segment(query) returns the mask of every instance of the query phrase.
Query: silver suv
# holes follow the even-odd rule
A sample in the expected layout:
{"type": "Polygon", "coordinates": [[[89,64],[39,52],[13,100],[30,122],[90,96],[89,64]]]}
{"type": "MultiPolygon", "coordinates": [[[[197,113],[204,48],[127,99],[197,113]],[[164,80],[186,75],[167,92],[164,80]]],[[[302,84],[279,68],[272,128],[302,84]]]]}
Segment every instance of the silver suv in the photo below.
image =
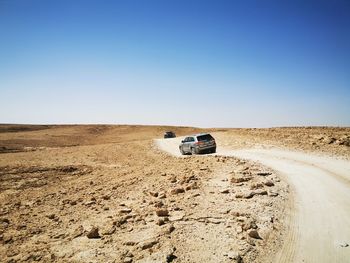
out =
{"type": "Polygon", "coordinates": [[[180,149],[181,154],[198,154],[203,152],[214,153],[216,152],[216,144],[215,140],[210,134],[206,133],[201,133],[203,134],[198,134],[191,136],[187,137],[183,140],[179,146],[179,151],[180,149]]]}

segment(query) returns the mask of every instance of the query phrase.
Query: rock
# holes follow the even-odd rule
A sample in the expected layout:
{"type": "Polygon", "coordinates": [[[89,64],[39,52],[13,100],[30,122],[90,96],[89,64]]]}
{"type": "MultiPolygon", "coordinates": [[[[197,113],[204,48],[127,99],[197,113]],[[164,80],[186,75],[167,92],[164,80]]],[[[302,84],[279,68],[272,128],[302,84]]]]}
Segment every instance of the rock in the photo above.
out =
{"type": "Polygon", "coordinates": [[[184,188],[180,187],[176,188],[175,188],[170,191],[171,194],[175,194],[184,193],[185,192],[184,188]]]}
{"type": "Polygon", "coordinates": [[[221,192],[219,193],[226,194],[227,194],[231,191],[228,189],[223,189],[219,191],[221,192]]]}
{"type": "Polygon", "coordinates": [[[243,232],[243,230],[242,226],[237,226],[236,228],[236,232],[239,234],[243,232]]]}
{"type": "Polygon", "coordinates": [[[257,229],[257,226],[255,220],[254,220],[251,218],[247,218],[247,219],[243,221],[245,222],[241,225],[243,230],[246,231],[250,229],[257,229]]]}
{"type": "Polygon", "coordinates": [[[134,255],[131,251],[127,249],[127,251],[126,249],[123,253],[123,256],[126,257],[133,258],[134,256],[134,255]]]}
{"type": "Polygon", "coordinates": [[[138,245],[141,250],[143,250],[148,249],[152,247],[158,243],[158,240],[154,239],[150,240],[139,243],[139,245],[138,245]]]}
{"type": "Polygon", "coordinates": [[[19,230],[19,231],[27,228],[27,225],[25,224],[19,224],[16,229],[19,230]]]}
{"type": "Polygon", "coordinates": [[[167,234],[171,234],[175,229],[175,227],[171,224],[165,228],[165,233],[167,234]]]}
{"type": "Polygon", "coordinates": [[[123,261],[123,263],[129,263],[133,262],[133,259],[130,257],[125,257],[123,261]]]}
{"type": "Polygon", "coordinates": [[[182,210],[182,209],[175,205],[175,206],[172,207],[172,208],[174,211],[178,211],[182,210]]]}
{"type": "MultiPolygon", "coordinates": [[[[40,254],[40,252],[31,252],[31,253],[24,256],[21,261],[27,261],[31,262],[36,261],[42,261],[43,255],[40,254]]],[[[12,262],[17,262],[15,261],[9,261],[12,262]]]]}
{"type": "Polygon", "coordinates": [[[238,263],[238,262],[242,262],[242,259],[239,253],[237,252],[231,251],[227,253],[227,257],[232,260],[234,260],[238,263]]]}
{"type": "Polygon", "coordinates": [[[49,219],[55,219],[55,214],[50,214],[45,216],[48,218],[49,219]]]}
{"type": "Polygon", "coordinates": [[[107,195],[104,195],[101,197],[105,200],[109,200],[111,196],[106,194],[107,195]]]}
{"type": "Polygon", "coordinates": [[[124,217],[121,217],[119,218],[114,221],[113,220],[113,225],[119,227],[124,224],[126,223],[128,218],[124,217]]]}
{"type": "Polygon", "coordinates": [[[162,217],[169,216],[169,212],[168,210],[164,208],[165,209],[157,209],[156,211],[156,215],[160,217],[162,217]]]}
{"type": "Polygon", "coordinates": [[[184,219],[185,215],[186,214],[182,211],[177,211],[179,212],[173,212],[169,219],[171,219],[169,220],[173,222],[176,221],[180,221],[184,219]]]}
{"type": "Polygon", "coordinates": [[[258,189],[254,191],[254,195],[267,195],[267,191],[263,189],[258,189]]]}
{"type": "Polygon", "coordinates": [[[274,186],[274,183],[270,180],[266,181],[265,184],[266,186],[270,187],[274,186]]]}
{"type": "Polygon", "coordinates": [[[124,207],[126,208],[124,208],[118,211],[121,213],[124,214],[132,212],[132,209],[130,208],[124,207]]]}
{"type": "Polygon", "coordinates": [[[231,183],[239,183],[246,182],[252,179],[250,178],[252,177],[231,177],[231,183]]]}
{"type": "Polygon", "coordinates": [[[263,188],[264,185],[260,183],[255,183],[257,184],[252,184],[250,187],[251,191],[252,190],[263,188]]]}
{"type": "Polygon", "coordinates": [[[163,207],[164,205],[164,203],[160,201],[156,201],[158,202],[154,202],[154,207],[159,208],[163,207]]]}
{"type": "Polygon", "coordinates": [[[123,243],[123,245],[130,246],[134,246],[136,243],[133,241],[127,241],[123,243]]]}
{"type": "Polygon", "coordinates": [[[257,175],[262,176],[267,176],[273,174],[270,172],[258,172],[257,175]]]}
{"type": "Polygon", "coordinates": [[[209,218],[208,217],[207,222],[214,224],[219,224],[225,222],[221,219],[213,218],[209,218]]]}
{"type": "Polygon", "coordinates": [[[9,234],[4,234],[2,239],[5,244],[10,243],[13,241],[13,237],[9,234]]]}
{"type": "Polygon", "coordinates": [[[126,220],[133,218],[133,217],[137,215],[133,214],[135,215],[128,214],[121,217],[126,220]]]}
{"type": "Polygon", "coordinates": [[[9,257],[13,257],[19,254],[21,252],[15,247],[11,247],[13,248],[8,249],[6,254],[8,258],[9,257]]]}
{"type": "Polygon", "coordinates": [[[164,219],[161,218],[157,220],[156,224],[160,226],[165,224],[165,223],[164,219]]]}
{"type": "Polygon", "coordinates": [[[253,191],[249,192],[248,192],[243,195],[243,196],[245,199],[249,199],[253,197],[255,194],[255,192],[253,191]]]}
{"type": "Polygon", "coordinates": [[[159,193],[157,192],[150,191],[149,194],[154,197],[158,197],[159,193]]]}
{"type": "Polygon", "coordinates": [[[197,189],[198,187],[196,182],[194,182],[189,184],[185,187],[186,192],[187,191],[194,189],[197,189]]]}
{"type": "Polygon", "coordinates": [[[339,141],[339,145],[350,146],[350,136],[344,136],[340,138],[339,141]]]}
{"type": "Polygon", "coordinates": [[[244,197],[243,193],[236,193],[235,196],[237,198],[243,198],[244,197]]]}
{"type": "Polygon", "coordinates": [[[84,203],[84,205],[89,206],[97,203],[94,201],[88,201],[84,203]]]}
{"type": "Polygon", "coordinates": [[[27,231],[32,235],[37,235],[43,232],[43,228],[35,227],[31,228],[27,231]]]}
{"type": "Polygon", "coordinates": [[[170,182],[172,183],[176,183],[177,181],[176,176],[175,178],[174,176],[170,178],[170,182]]]}
{"type": "Polygon", "coordinates": [[[166,197],[166,193],[164,192],[160,192],[158,196],[159,199],[165,199],[166,197]]]}
{"type": "Polygon", "coordinates": [[[248,231],[248,236],[255,239],[262,239],[259,234],[257,230],[253,229],[248,231]]]}
{"type": "MultiPolygon", "coordinates": [[[[0,222],[0,226],[4,227],[5,228],[9,226],[10,222],[11,221],[2,221],[4,222],[0,222]]],[[[17,228],[18,230],[18,227],[17,228]]]]}
{"type": "Polygon", "coordinates": [[[61,232],[62,233],[58,233],[52,236],[54,239],[64,239],[66,236],[66,234],[61,232]]]}
{"type": "Polygon", "coordinates": [[[279,194],[277,192],[269,191],[268,195],[274,197],[278,196],[279,194]]]}
{"type": "Polygon", "coordinates": [[[70,201],[70,205],[72,205],[72,206],[77,204],[77,201],[73,200],[74,201],[70,201]]]}
{"type": "Polygon", "coordinates": [[[174,255],[174,252],[170,252],[166,257],[166,262],[169,263],[174,261],[172,260],[174,260],[178,257],[174,255]]]}
{"type": "Polygon", "coordinates": [[[115,233],[116,229],[116,227],[114,226],[112,226],[108,228],[104,228],[106,229],[101,233],[104,235],[111,235],[115,233]]]}
{"type": "Polygon", "coordinates": [[[92,229],[87,233],[87,237],[90,239],[93,239],[100,238],[99,231],[100,230],[96,227],[92,227],[92,229]]]}
{"type": "Polygon", "coordinates": [[[323,135],[321,134],[313,136],[313,138],[320,141],[324,139],[323,135]]]}
{"type": "Polygon", "coordinates": [[[77,237],[82,236],[84,232],[84,229],[82,225],[78,226],[73,232],[72,235],[73,239],[77,237]]]}
{"type": "Polygon", "coordinates": [[[198,179],[195,175],[192,175],[188,177],[186,181],[188,183],[195,180],[199,180],[198,179]]]}
{"type": "Polygon", "coordinates": [[[231,211],[231,215],[235,217],[238,217],[242,214],[236,211],[231,211]]]}
{"type": "Polygon", "coordinates": [[[323,139],[324,143],[329,144],[331,144],[335,142],[337,140],[335,138],[331,137],[326,137],[325,139],[324,137],[324,141],[323,139]]]}
{"type": "Polygon", "coordinates": [[[10,225],[10,220],[6,218],[0,218],[0,223],[3,223],[8,225],[9,223],[10,225]]]}
{"type": "Polygon", "coordinates": [[[225,208],[221,210],[220,213],[221,214],[227,214],[232,210],[229,208],[225,208]]]}

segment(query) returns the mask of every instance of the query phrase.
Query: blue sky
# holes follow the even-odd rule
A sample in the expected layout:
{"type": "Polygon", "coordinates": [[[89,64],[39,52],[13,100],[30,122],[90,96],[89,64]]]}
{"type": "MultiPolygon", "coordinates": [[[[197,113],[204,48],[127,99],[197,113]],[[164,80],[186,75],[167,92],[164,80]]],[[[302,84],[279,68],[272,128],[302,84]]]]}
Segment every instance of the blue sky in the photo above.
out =
{"type": "Polygon", "coordinates": [[[350,1],[322,1],[203,1],[195,0],[143,1],[41,0],[0,0],[0,123],[101,123],[130,124],[162,124],[210,127],[258,127],[316,125],[350,126],[350,1]]]}

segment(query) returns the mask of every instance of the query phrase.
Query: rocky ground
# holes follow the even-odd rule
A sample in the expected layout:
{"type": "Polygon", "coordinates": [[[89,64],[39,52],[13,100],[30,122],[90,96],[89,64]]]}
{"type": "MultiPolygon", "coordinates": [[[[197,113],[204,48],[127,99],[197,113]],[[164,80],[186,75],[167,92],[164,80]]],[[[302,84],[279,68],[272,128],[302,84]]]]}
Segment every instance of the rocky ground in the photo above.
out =
{"type": "Polygon", "coordinates": [[[326,127],[286,127],[284,128],[249,129],[231,129],[223,130],[215,134],[217,139],[222,139],[222,145],[230,147],[231,149],[238,148],[245,148],[257,146],[274,146],[291,149],[300,150],[306,152],[318,153],[337,156],[349,159],[350,155],[350,128],[326,127]]]}
{"type": "MultiPolygon", "coordinates": [[[[0,258],[5,262],[39,261],[48,262],[239,262],[266,262],[279,247],[284,233],[285,207],[289,205],[290,198],[288,185],[277,173],[258,164],[231,157],[209,156],[192,156],[185,158],[177,158],[158,151],[153,142],[153,138],[159,138],[170,127],[123,126],[17,126],[1,125],[0,130],[0,215],[0,258]]],[[[213,130],[220,141],[229,145],[254,143],[255,131],[246,133],[243,141],[241,132],[213,130]]],[[[201,131],[200,129],[171,127],[178,134],[183,135],[201,131]]],[[[261,136],[261,140],[265,142],[271,133],[261,136]]],[[[337,145],[346,148],[346,143],[337,145]]],[[[349,135],[348,129],[343,133],[349,135]]]]}

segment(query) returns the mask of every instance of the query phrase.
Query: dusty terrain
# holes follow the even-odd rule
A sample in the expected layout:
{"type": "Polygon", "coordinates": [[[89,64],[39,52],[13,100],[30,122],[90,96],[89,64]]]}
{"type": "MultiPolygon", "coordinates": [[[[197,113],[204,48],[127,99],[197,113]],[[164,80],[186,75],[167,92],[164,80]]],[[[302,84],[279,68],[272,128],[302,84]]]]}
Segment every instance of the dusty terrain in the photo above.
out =
{"type": "Polygon", "coordinates": [[[286,127],[284,128],[249,129],[229,129],[216,134],[216,136],[222,143],[221,147],[226,147],[232,149],[236,149],[249,148],[259,146],[274,146],[279,148],[299,150],[304,152],[328,155],[349,159],[350,155],[350,128],[324,127],[296,127],[294,128],[286,127]]]}
{"type": "MultiPolygon", "coordinates": [[[[330,178],[328,172],[310,169],[310,180],[302,181],[300,185],[322,181],[333,186],[332,190],[341,188],[339,195],[331,194],[332,198],[324,197],[319,201],[327,205],[323,206],[315,200],[315,211],[310,212],[307,221],[323,217],[326,231],[330,214],[324,214],[325,208],[335,210],[335,206],[340,204],[341,214],[336,214],[331,223],[349,230],[349,221],[341,220],[349,217],[348,178],[341,177],[348,172],[346,160],[349,156],[349,142],[350,128],[295,128],[211,130],[219,144],[218,155],[179,157],[170,140],[153,140],[162,137],[163,132],[170,129],[181,135],[203,131],[199,129],[152,126],[34,126],[0,125],[0,136],[0,257],[5,262],[39,261],[48,262],[263,262],[268,262],[281,258],[297,262],[304,259],[297,245],[303,244],[302,227],[306,199],[297,184],[296,176],[303,178],[303,171],[287,174],[284,161],[301,157],[282,156],[289,148],[314,154],[327,154],[343,159],[345,170],[339,171],[339,166],[331,160],[328,168],[341,179],[330,178]],[[162,151],[170,145],[170,154],[162,151]],[[273,148],[275,156],[270,156],[273,148]],[[280,158],[280,162],[270,160],[280,158]]],[[[346,231],[340,236],[339,229],[335,228],[338,240],[334,246],[340,251],[334,258],[340,263],[348,253],[349,236],[346,231]]],[[[321,196],[315,185],[303,191],[315,195],[321,196]]],[[[324,240],[328,238],[319,233],[316,237],[324,240]]],[[[318,160],[313,160],[307,166],[313,166],[318,160]]],[[[314,232],[310,231],[311,239],[314,232]]]]}

